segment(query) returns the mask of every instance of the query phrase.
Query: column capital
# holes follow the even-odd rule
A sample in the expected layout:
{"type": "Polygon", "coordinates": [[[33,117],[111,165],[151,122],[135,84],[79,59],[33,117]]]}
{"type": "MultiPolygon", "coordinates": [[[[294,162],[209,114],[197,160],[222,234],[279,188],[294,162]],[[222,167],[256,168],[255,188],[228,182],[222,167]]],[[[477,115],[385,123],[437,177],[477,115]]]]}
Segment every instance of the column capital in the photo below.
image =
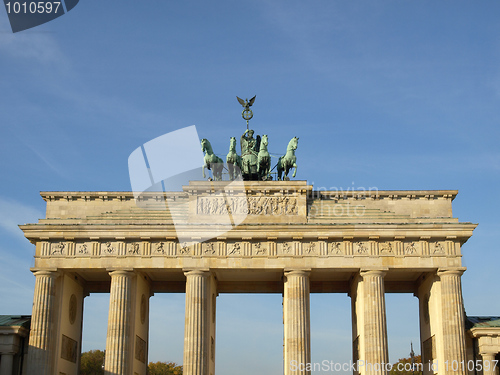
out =
{"type": "Polygon", "coordinates": [[[389,269],[361,269],[360,272],[359,271],[361,277],[370,276],[378,276],[383,277],[387,274],[388,270],[389,269]]]}
{"type": "Polygon", "coordinates": [[[133,276],[134,272],[132,269],[107,269],[108,272],[111,277],[116,276],[126,276],[128,277],[133,276]]]}
{"type": "Polygon", "coordinates": [[[309,276],[311,272],[311,269],[285,269],[284,271],[284,275],[286,276],[290,275],[294,275],[301,276],[299,275],[305,276],[309,276]]]}
{"type": "Polygon", "coordinates": [[[196,275],[205,276],[209,276],[211,272],[209,271],[211,270],[203,268],[201,269],[183,269],[184,274],[187,278],[187,276],[196,275]]]}
{"type": "Polygon", "coordinates": [[[480,351],[479,353],[482,357],[489,356],[493,357],[493,359],[494,359],[497,353],[498,352],[492,351],[480,351]]]}
{"type": "Polygon", "coordinates": [[[62,273],[56,269],[42,270],[35,269],[31,269],[31,270],[35,276],[46,276],[54,278],[56,278],[62,273]]]}
{"type": "Polygon", "coordinates": [[[445,276],[449,275],[451,276],[453,275],[462,276],[466,269],[466,267],[459,267],[455,268],[439,268],[437,271],[437,275],[440,276],[445,276]]]}

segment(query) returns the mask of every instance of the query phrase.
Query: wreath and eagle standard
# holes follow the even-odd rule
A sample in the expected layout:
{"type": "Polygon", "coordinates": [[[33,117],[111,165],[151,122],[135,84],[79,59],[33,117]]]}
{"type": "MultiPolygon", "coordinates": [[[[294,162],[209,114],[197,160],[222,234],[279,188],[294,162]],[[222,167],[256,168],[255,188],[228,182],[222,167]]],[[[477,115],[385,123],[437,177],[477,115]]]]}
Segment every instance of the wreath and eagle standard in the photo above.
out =
{"type": "MultiPolygon", "coordinates": [[[[247,129],[240,138],[241,156],[236,153],[236,137],[230,137],[229,152],[226,157],[226,162],[229,179],[234,180],[240,178],[246,181],[263,181],[272,180],[272,170],[277,167],[277,180],[289,180],[288,176],[290,169],[295,168],[292,177],[296,176],[297,168],[295,152],[298,144],[298,137],[293,137],[288,144],[286,154],[280,157],[276,165],[271,168],[271,156],[268,151],[268,136],[264,135],[254,138],[254,131],[249,128],[249,120],[253,117],[253,113],[250,108],[255,101],[256,97],[244,100],[237,97],[238,102],[243,106],[242,117],[247,121],[247,129]]],[[[215,154],[209,141],[205,138],[201,140],[202,151],[205,153],[204,159],[203,174],[203,178],[206,178],[205,169],[212,170],[213,180],[222,180],[224,165],[223,160],[215,154]]]]}

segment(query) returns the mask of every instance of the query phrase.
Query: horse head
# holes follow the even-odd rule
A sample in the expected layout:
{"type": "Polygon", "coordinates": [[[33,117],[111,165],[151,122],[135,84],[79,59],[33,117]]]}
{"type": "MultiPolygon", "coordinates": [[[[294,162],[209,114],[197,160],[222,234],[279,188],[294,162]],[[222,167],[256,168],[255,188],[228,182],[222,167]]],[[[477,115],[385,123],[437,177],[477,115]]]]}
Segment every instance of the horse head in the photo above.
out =
{"type": "Polygon", "coordinates": [[[236,138],[234,137],[230,137],[230,145],[229,150],[232,151],[230,150],[235,150],[236,148],[236,138]]]}
{"type": "Polygon", "coordinates": [[[296,150],[298,145],[298,137],[293,137],[290,141],[287,147],[287,150],[296,150]]]}
{"type": "Polygon", "coordinates": [[[262,135],[261,144],[264,144],[266,147],[268,144],[268,136],[266,135],[262,135]]]}
{"type": "Polygon", "coordinates": [[[202,152],[209,150],[210,146],[210,142],[206,139],[204,138],[201,140],[202,152]]]}

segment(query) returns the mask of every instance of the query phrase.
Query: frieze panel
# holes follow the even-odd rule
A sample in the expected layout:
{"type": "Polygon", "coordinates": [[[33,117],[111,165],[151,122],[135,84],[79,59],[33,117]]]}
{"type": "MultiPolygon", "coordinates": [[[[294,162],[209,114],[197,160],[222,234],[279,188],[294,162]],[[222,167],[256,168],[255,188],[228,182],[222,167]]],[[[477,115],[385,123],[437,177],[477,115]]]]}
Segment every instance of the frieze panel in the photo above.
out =
{"type": "Polygon", "coordinates": [[[91,251],[92,247],[90,244],[84,243],[78,243],[76,246],[76,255],[79,256],[89,256],[91,251]]]}
{"type": "Polygon", "coordinates": [[[277,255],[280,256],[286,256],[293,255],[292,246],[289,242],[285,241],[283,242],[278,242],[276,243],[276,247],[277,255]]]}
{"type": "Polygon", "coordinates": [[[297,198],[291,197],[248,196],[250,197],[197,197],[197,214],[202,215],[225,215],[229,214],[240,215],[298,215],[298,205],[297,198]]]}
{"type": "Polygon", "coordinates": [[[311,242],[309,243],[304,243],[302,247],[303,252],[303,256],[304,255],[316,256],[319,255],[319,247],[317,243],[315,242],[311,242]]]}
{"type": "Polygon", "coordinates": [[[328,251],[328,255],[344,255],[343,249],[342,242],[333,242],[329,244],[328,251]]]}
{"type": "Polygon", "coordinates": [[[52,243],[50,249],[50,255],[52,256],[56,255],[63,256],[67,255],[67,243],[65,242],[54,242],[56,243],[52,243]]]}
{"type": "Polygon", "coordinates": [[[443,244],[439,242],[435,242],[431,248],[431,251],[432,255],[445,255],[445,248],[443,244]]]}
{"type": "Polygon", "coordinates": [[[404,245],[404,254],[407,255],[419,255],[418,246],[419,244],[416,242],[406,242],[404,245]]]}
{"type": "Polygon", "coordinates": [[[179,255],[193,255],[193,246],[186,242],[183,242],[179,244],[179,255]]]}
{"type": "Polygon", "coordinates": [[[154,254],[159,255],[157,254],[166,255],[167,253],[167,246],[166,242],[156,242],[158,243],[153,243],[153,246],[152,246],[154,254]]]}
{"type": "Polygon", "coordinates": [[[252,253],[252,255],[259,256],[264,256],[268,255],[268,250],[264,243],[258,242],[253,244],[252,253]]]}
{"type": "Polygon", "coordinates": [[[127,243],[126,248],[127,252],[126,250],[127,255],[140,255],[141,245],[139,242],[130,242],[132,243],[127,243]]]}
{"type": "Polygon", "coordinates": [[[216,255],[216,247],[214,243],[212,242],[202,243],[202,254],[206,256],[211,256],[216,255]]]}
{"type": "Polygon", "coordinates": [[[107,256],[116,256],[118,253],[118,244],[113,242],[108,241],[108,242],[101,243],[101,248],[100,255],[107,256]]]}
{"type": "Polygon", "coordinates": [[[382,255],[392,256],[396,253],[394,253],[394,248],[392,242],[384,242],[379,244],[379,254],[382,255]]]}
{"type": "Polygon", "coordinates": [[[229,256],[242,255],[242,244],[238,243],[233,243],[231,244],[227,244],[227,255],[229,256]]]}
{"type": "Polygon", "coordinates": [[[369,244],[365,242],[356,242],[354,245],[354,251],[355,255],[369,255],[369,244]]]}

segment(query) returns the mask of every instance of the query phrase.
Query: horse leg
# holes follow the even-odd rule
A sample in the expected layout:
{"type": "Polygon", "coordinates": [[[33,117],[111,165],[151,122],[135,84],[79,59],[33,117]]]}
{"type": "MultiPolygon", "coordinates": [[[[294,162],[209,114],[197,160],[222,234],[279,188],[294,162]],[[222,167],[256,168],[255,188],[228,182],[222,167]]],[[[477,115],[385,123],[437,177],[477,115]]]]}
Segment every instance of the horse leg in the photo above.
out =
{"type": "Polygon", "coordinates": [[[231,163],[227,163],[228,170],[229,174],[229,178],[230,180],[234,180],[234,165],[231,163]]]}
{"type": "Polygon", "coordinates": [[[293,166],[295,169],[292,177],[294,177],[295,178],[297,170],[297,164],[295,163],[294,162],[293,166]]]}
{"type": "Polygon", "coordinates": [[[223,180],[222,179],[222,173],[223,167],[223,163],[218,163],[217,166],[217,176],[216,180],[219,181],[223,180]]]}
{"type": "Polygon", "coordinates": [[[203,178],[206,178],[205,170],[206,166],[206,164],[204,164],[202,168],[202,172],[203,178]]]}

